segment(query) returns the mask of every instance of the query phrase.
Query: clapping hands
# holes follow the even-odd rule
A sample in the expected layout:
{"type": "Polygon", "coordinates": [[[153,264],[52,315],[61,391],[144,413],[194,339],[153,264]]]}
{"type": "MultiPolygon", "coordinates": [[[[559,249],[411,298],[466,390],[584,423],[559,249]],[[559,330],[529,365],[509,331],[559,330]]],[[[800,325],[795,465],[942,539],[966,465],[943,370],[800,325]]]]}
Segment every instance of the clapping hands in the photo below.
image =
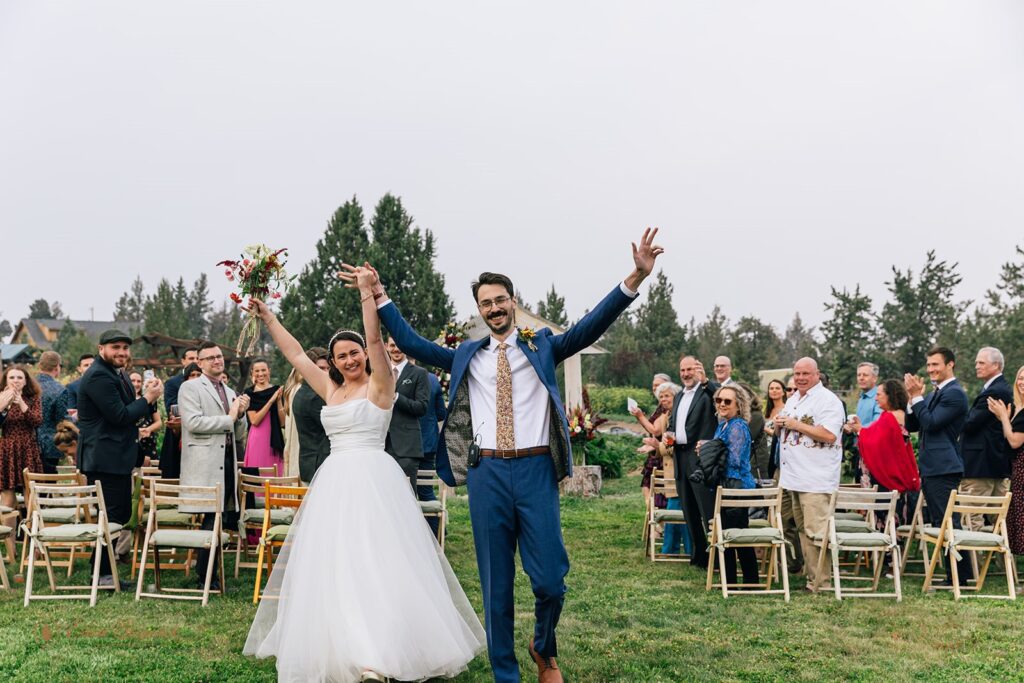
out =
{"type": "Polygon", "coordinates": [[[904,377],[904,381],[905,387],[911,399],[919,396],[923,396],[925,384],[923,379],[907,372],[904,377]]]}
{"type": "Polygon", "coordinates": [[[988,409],[998,420],[1003,421],[1008,420],[1011,412],[1009,406],[1001,400],[990,397],[987,400],[987,405],[988,409]]]}

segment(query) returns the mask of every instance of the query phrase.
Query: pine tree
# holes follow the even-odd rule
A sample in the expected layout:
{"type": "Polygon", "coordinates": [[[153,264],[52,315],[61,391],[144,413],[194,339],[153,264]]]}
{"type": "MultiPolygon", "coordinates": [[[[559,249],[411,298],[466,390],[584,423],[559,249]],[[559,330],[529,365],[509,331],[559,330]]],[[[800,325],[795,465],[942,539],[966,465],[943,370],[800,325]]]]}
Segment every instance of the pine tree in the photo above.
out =
{"type": "Polygon", "coordinates": [[[142,321],[144,316],[144,310],[146,299],[143,281],[138,275],[133,282],[129,290],[123,293],[116,303],[113,316],[115,321],[142,321]]]}
{"type": "Polygon", "coordinates": [[[553,284],[544,299],[537,303],[537,314],[541,317],[564,328],[568,326],[569,320],[565,310],[565,298],[558,295],[553,284]]]}
{"type": "MultiPolygon", "coordinates": [[[[9,320],[0,318],[0,340],[5,339],[13,333],[13,329],[9,320]]],[[[2,316],[1,312],[0,316],[2,316]]]]}
{"type": "Polygon", "coordinates": [[[684,348],[685,335],[672,302],[674,288],[663,271],[659,270],[648,291],[646,300],[637,309],[635,316],[634,333],[642,343],[640,352],[643,366],[641,373],[646,376],[641,385],[646,385],[652,375],[659,372],[672,373],[684,348]]]}
{"type": "Polygon", "coordinates": [[[822,325],[823,340],[820,366],[830,374],[833,389],[851,386],[855,378],[857,363],[870,359],[873,339],[875,334],[873,322],[872,301],[867,295],[861,294],[859,284],[852,293],[845,288],[840,291],[834,287],[830,287],[832,300],[825,304],[825,309],[832,312],[832,318],[822,325]]]}
{"type": "Polygon", "coordinates": [[[736,377],[755,386],[759,385],[759,370],[778,368],[782,364],[780,351],[783,345],[774,327],[752,316],[743,316],[729,333],[729,339],[726,355],[730,356],[736,377]]]}
{"type": "Polygon", "coordinates": [[[31,303],[28,317],[31,319],[50,319],[56,317],[52,311],[49,303],[44,299],[40,298],[31,303]]]}
{"type": "Polygon", "coordinates": [[[645,386],[650,380],[640,344],[634,323],[635,312],[627,310],[616,319],[597,343],[608,352],[583,364],[584,372],[592,371],[591,377],[595,382],[605,385],[622,385],[645,386]]]}
{"type": "Polygon", "coordinates": [[[714,358],[726,352],[729,333],[729,320],[722,312],[719,306],[715,305],[712,311],[704,322],[696,326],[692,343],[692,353],[704,366],[706,372],[710,377],[714,358]]]}
{"type": "Polygon", "coordinates": [[[819,354],[818,342],[813,327],[805,327],[799,313],[795,313],[794,317],[787,329],[782,341],[782,348],[779,359],[780,367],[790,367],[800,358],[809,357],[818,358],[819,354]]]}
{"type": "Polygon", "coordinates": [[[190,338],[204,338],[208,335],[209,323],[209,317],[213,307],[212,303],[209,298],[209,292],[207,275],[202,272],[195,282],[192,289],[186,296],[186,313],[190,326],[190,338]]]}
{"type": "Polygon", "coordinates": [[[207,334],[209,339],[219,344],[234,347],[242,330],[243,322],[242,313],[236,305],[226,302],[222,302],[221,307],[212,311],[210,315],[207,334]]]}
{"type": "Polygon", "coordinates": [[[146,333],[158,333],[177,338],[189,338],[191,326],[187,318],[186,306],[187,294],[185,290],[183,280],[179,279],[178,285],[173,288],[166,278],[160,280],[156,292],[146,300],[143,310],[144,328],[146,333]]]}

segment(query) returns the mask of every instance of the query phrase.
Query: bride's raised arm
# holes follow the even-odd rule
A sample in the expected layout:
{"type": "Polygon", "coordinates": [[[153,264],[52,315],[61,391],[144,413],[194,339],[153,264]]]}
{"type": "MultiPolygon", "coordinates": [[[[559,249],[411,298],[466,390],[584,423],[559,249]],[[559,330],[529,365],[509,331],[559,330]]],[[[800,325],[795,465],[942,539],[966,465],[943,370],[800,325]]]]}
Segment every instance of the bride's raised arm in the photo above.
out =
{"type": "Polygon", "coordinates": [[[354,266],[342,264],[343,271],[337,275],[346,282],[346,287],[358,289],[360,295],[367,353],[372,371],[368,389],[368,399],[381,408],[390,409],[394,402],[396,380],[390,359],[382,338],[376,300],[374,296],[373,285],[377,280],[377,273],[367,263],[363,266],[354,266]]]}
{"type": "Polygon", "coordinates": [[[326,402],[335,388],[334,384],[330,379],[328,373],[321,369],[307,357],[304,351],[299,343],[288,330],[284,327],[265,303],[257,299],[250,299],[250,309],[255,311],[266,326],[274,341],[290,364],[298,371],[313,390],[326,402]]]}

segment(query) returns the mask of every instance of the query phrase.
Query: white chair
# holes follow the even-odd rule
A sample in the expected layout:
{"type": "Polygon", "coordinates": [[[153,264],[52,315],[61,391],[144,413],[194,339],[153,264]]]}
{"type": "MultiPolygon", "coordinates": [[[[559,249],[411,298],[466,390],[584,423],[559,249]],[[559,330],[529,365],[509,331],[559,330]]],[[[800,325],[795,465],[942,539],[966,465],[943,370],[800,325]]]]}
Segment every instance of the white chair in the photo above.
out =
{"type": "Polygon", "coordinates": [[[715,508],[708,535],[710,544],[706,586],[708,591],[717,586],[721,588],[723,597],[727,598],[731,595],[751,595],[782,594],[787,603],[790,599],[785,539],[781,516],[783,490],[779,488],[759,489],[726,489],[719,486],[716,492],[715,508]],[[764,582],[756,584],[728,584],[725,572],[725,551],[739,548],[762,549],[769,554],[764,582]],[[722,510],[740,508],[747,510],[752,507],[767,509],[767,525],[744,528],[724,528],[722,520],[722,510]],[[716,554],[719,566],[721,582],[715,584],[716,554]],[[780,578],[782,586],[779,590],[771,587],[780,578]],[[776,568],[781,566],[776,576],[776,568]]]}
{"type": "Polygon", "coordinates": [[[112,535],[120,531],[122,525],[108,521],[101,487],[98,482],[92,485],[67,486],[34,484],[31,491],[28,518],[22,526],[29,547],[24,606],[33,600],[76,599],[88,599],[91,607],[96,605],[101,559],[101,553],[106,552],[113,576],[112,585],[101,588],[120,592],[112,535]],[[75,546],[89,545],[94,548],[92,580],[90,585],[57,585],[49,549],[55,547],[66,548],[70,545],[75,546]],[[51,594],[34,595],[34,576],[37,554],[41,557],[47,571],[51,594]],[[63,524],[47,526],[44,520],[47,511],[70,511],[70,520],[63,524]],[[96,511],[95,522],[91,521],[92,510],[96,511]],[[62,594],[57,591],[70,591],[62,594]]]}
{"type": "Polygon", "coordinates": [[[437,540],[443,552],[445,543],[447,516],[447,488],[440,479],[435,470],[419,470],[416,479],[417,487],[424,487],[429,486],[436,490],[436,500],[430,501],[418,501],[422,513],[426,519],[434,518],[438,520],[437,540]]]}

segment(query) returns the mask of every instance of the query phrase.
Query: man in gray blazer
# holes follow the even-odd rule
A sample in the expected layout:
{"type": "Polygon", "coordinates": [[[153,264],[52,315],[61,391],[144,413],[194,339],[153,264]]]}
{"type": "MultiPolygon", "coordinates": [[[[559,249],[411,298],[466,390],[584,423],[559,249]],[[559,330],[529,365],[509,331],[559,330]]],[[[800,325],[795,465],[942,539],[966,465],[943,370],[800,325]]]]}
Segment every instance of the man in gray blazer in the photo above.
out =
{"type": "MultiPolygon", "coordinates": [[[[222,488],[222,511],[227,513],[222,522],[222,528],[232,528],[236,525],[239,507],[237,499],[237,454],[244,453],[247,433],[245,420],[239,419],[245,415],[250,400],[246,395],[238,396],[224,381],[224,356],[219,346],[212,342],[204,342],[199,348],[198,361],[203,373],[201,377],[184,382],[181,386],[178,396],[182,435],[181,472],[180,483],[184,486],[215,486],[220,484],[222,488]]],[[[202,528],[213,531],[215,519],[214,510],[182,505],[179,511],[190,513],[205,513],[202,528]]],[[[205,568],[209,560],[208,551],[200,551],[197,563],[197,580],[201,586],[205,578],[205,568]]],[[[219,582],[215,577],[210,590],[220,590],[219,582]]]]}
{"type": "Polygon", "coordinates": [[[396,398],[385,446],[386,451],[394,457],[410,481],[415,492],[416,486],[416,477],[423,454],[422,436],[419,418],[426,414],[430,397],[429,379],[425,370],[409,362],[407,357],[399,348],[393,339],[388,338],[387,347],[397,377],[396,388],[396,398]]]}

